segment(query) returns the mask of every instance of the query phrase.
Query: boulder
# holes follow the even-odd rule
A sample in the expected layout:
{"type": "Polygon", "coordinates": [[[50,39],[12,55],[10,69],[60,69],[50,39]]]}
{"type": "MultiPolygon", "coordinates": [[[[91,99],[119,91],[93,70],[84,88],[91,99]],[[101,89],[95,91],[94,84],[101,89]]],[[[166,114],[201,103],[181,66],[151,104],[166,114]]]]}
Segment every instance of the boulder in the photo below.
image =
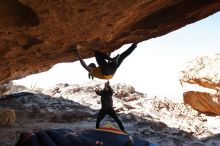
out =
{"type": "Polygon", "coordinates": [[[211,94],[203,92],[189,91],[184,93],[184,101],[185,103],[190,105],[191,106],[195,109],[203,113],[218,115],[220,115],[220,95],[216,94],[211,94]]]}
{"type": "Polygon", "coordinates": [[[193,60],[189,62],[188,63],[186,68],[182,71],[181,70],[180,79],[181,85],[182,85],[185,91],[183,95],[185,103],[190,105],[191,106],[195,109],[203,113],[210,113],[218,115],[220,115],[220,54],[209,54],[211,55],[200,56],[193,60]]]}

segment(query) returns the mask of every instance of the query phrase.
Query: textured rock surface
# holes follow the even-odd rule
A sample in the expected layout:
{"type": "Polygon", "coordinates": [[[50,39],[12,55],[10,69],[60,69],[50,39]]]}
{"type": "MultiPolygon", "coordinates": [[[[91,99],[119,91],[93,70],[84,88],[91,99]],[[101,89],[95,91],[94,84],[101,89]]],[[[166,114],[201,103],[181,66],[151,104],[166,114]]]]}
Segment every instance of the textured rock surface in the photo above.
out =
{"type": "Polygon", "coordinates": [[[185,70],[181,72],[180,76],[180,80],[181,84],[188,83],[193,84],[197,84],[200,86],[207,88],[213,89],[219,91],[220,91],[220,54],[209,54],[211,55],[204,56],[200,56],[193,60],[189,62],[188,63],[185,70]]]}
{"type": "Polygon", "coordinates": [[[6,127],[13,126],[11,125],[15,124],[16,118],[15,110],[13,109],[2,109],[1,107],[0,112],[0,126],[6,127]]]}
{"type": "Polygon", "coordinates": [[[191,105],[193,108],[199,110],[200,112],[207,113],[215,114],[220,115],[220,95],[216,94],[211,94],[203,92],[202,92],[189,91],[184,93],[184,102],[191,105]]]}
{"type": "Polygon", "coordinates": [[[12,82],[11,82],[4,84],[0,84],[0,96],[4,94],[6,92],[11,89],[12,85],[12,82]]]}
{"type": "Polygon", "coordinates": [[[190,105],[195,109],[199,110],[200,112],[211,113],[220,115],[220,54],[214,54],[210,55],[197,57],[195,60],[189,62],[188,65],[185,70],[181,72],[180,79],[180,81],[184,88],[193,84],[198,85],[192,89],[189,88],[187,92],[184,93],[184,101],[185,103],[190,105]]]}
{"type": "Polygon", "coordinates": [[[22,78],[27,75],[48,70],[55,64],[62,62],[76,61],[77,59],[73,54],[71,49],[68,48],[69,45],[75,45],[80,44],[82,47],[79,52],[83,58],[88,58],[93,56],[92,48],[106,52],[110,52],[127,43],[138,42],[162,35],[204,18],[220,10],[220,4],[219,0],[213,0],[209,1],[205,0],[194,1],[180,0],[119,0],[101,0],[94,0],[90,1],[82,0],[78,1],[66,0],[48,0],[40,2],[35,0],[0,0],[0,57],[0,83],[4,83],[14,79],[22,78]]]}

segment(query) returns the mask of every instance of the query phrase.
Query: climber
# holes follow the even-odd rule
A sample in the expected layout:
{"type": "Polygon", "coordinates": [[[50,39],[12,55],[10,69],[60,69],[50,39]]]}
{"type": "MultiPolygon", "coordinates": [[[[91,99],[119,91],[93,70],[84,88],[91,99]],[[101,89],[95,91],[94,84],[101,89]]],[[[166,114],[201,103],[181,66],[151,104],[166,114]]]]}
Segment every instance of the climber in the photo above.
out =
{"type": "Polygon", "coordinates": [[[109,82],[110,81],[107,81],[104,86],[103,90],[96,89],[95,91],[97,95],[101,96],[101,106],[102,106],[97,118],[96,124],[96,128],[99,128],[99,125],[102,119],[107,115],[111,116],[117,123],[122,131],[126,132],[123,125],[122,124],[122,123],[117,116],[113,108],[113,99],[112,101],[113,89],[110,87],[109,82]]]}
{"type": "Polygon", "coordinates": [[[85,62],[81,58],[78,53],[76,48],[74,51],[76,55],[79,59],[81,64],[89,73],[89,80],[90,78],[94,79],[94,77],[101,79],[107,79],[107,80],[112,78],[114,74],[117,70],[117,69],[126,57],[130,55],[137,46],[137,43],[133,43],[128,49],[121,54],[119,54],[115,57],[111,58],[111,57],[105,54],[98,51],[95,51],[95,57],[97,62],[99,66],[97,68],[96,65],[93,63],[91,63],[87,66],[85,62]]]}

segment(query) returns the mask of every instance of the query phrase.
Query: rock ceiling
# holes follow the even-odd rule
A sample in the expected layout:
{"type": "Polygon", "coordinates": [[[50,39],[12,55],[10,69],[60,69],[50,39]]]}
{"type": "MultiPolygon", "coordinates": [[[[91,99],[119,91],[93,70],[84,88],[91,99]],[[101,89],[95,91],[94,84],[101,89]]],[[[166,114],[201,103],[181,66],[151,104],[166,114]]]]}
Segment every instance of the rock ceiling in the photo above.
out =
{"type": "Polygon", "coordinates": [[[77,60],[69,46],[71,45],[75,46],[80,45],[81,47],[79,51],[80,55],[84,58],[92,57],[94,49],[106,52],[111,52],[117,49],[126,43],[139,42],[163,35],[180,28],[188,24],[195,22],[215,13],[220,10],[220,0],[129,0],[101,0],[46,0],[42,1],[30,0],[0,0],[0,53],[1,57],[0,68],[0,83],[5,83],[11,80],[22,78],[28,75],[48,70],[55,64],[63,62],[72,62],[77,60]]]}

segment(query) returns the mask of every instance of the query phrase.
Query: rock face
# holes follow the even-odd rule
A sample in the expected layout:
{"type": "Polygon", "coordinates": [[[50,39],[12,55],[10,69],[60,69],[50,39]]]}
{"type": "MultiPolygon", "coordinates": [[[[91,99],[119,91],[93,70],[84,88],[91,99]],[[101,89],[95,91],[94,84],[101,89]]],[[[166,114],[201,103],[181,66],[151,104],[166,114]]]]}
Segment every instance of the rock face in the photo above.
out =
{"type": "Polygon", "coordinates": [[[220,115],[220,54],[213,54],[213,55],[198,57],[194,60],[190,62],[185,70],[181,72],[180,82],[184,87],[186,86],[190,86],[190,84],[193,84],[198,85],[196,88],[187,89],[190,91],[185,92],[183,96],[184,96],[184,102],[187,104],[191,105],[193,108],[205,113],[211,113],[215,114],[220,115]]]}
{"type": "Polygon", "coordinates": [[[199,110],[200,112],[207,113],[216,114],[220,115],[220,95],[212,94],[203,92],[189,91],[184,93],[184,102],[190,105],[195,109],[199,110]]]}
{"type": "Polygon", "coordinates": [[[220,10],[220,4],[219,0],[214,0],[210,1],[204,0],[197,1],[177,0],[153,0],[143,1],[137,0],[133,1],[123,0],[115,0],[111,1],[107,0],[97,0],[89,1],[83,0],[79,1],[63,0],[51,0],[42,2],[34,0],[0,0],[0,57],[0,83],[5,83],[11,80],[21,78],[30,74],[36,73],[48,70],[55,64],[63,62],[77,61],[77,59],[68,45],[82,45],[79,51],[82,58],[88,58],[93,56],[93,49],[99,50],[107,53],[113,51],[127,43],[144,41],[154,37],[160,36],[184,26],[204,18],[220,10]]]}
{"type": "Polygon", "coordinates": [[[0,126],[8,127],[13,125],[14,123],[15,125],[16,117],[15,110],[13,109],[0,109],[0,126]]]}

